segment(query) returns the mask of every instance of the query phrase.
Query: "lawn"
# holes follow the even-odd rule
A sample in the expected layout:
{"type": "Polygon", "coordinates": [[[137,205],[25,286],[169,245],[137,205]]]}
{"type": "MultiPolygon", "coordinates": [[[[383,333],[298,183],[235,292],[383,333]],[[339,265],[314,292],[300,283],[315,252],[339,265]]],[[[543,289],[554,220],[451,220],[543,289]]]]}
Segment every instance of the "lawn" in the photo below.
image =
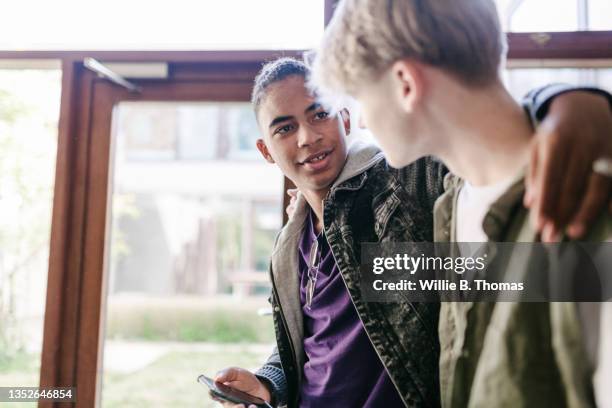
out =
{"type": "MultiPolygon", "coordinates": [[[[10,359],[0,356],[0,386],[6,387],[11,386],[34,387],[39,385],[40,354],[28,354],[21,352],[10,357],[10,359]]],[[[30,402],[12,403],[0,402],[0,407],[33,408],[38,406],[35,402],[30,402]]]]}
{"type": "MultiPolygon", "coordinates": [[[[149,365],[130,373],[121,373],[105,372],[102,394],[102,407],[107,408],[178,407],[220,407],[209,399],[206,388],[195,381],[200,374],[214,375],[218,370],[230,366],[238,366],[251,369],[258,367],[267,357],[268,346],[262,346],[256,351],[250,350],[248,346],[232,346],[230,351],[223,351],[224,346],[219,344],[219,351],[173,352],[166,353],[149,365]]],[[[38,386],[38,356],[21,355],[8,366],[0,366],[0,386],[38,386]]],[[[0,407],[35,408],[37,403],[0,403],[0,407]]]]}
{"type": "Polygon", "coordinates": [[[170,352],[151,364],[135,372],[127,374],[105,374],[102,396],[102,406],[106,408],[123,407],[127,408],[156,407],[220,407],[209,399],[207,389],[196,381],[199,374],[214,375],[218,370],[232,365],[252,369],[260,365],[267,356],[261,353],[237,350],[230,352],[170,352]]]}
{"type": "MultiPolygon", "coordinates": [[[[146,298],[116,297],[111,299],[105,327],[102,402],[103,408],[158,407],[207,407],[220,406],[209,399],[207,389],[196,381],[199,374],[212,376],[220,369],[230,366],[238,366],[253,370],[261,365],[271,352],[274,341],[274,332],[271,316],[260,316],[256,311],[269,306],[265,298],[239,299],[220,297],[205,299],[184,296],[179,298],[146,298]]],[[[0,349],[0,386],[35,386],[39,385],[40,354],[27,354],[23,352],[4,357],[0,349]]],[[[0,407],[35,408],[35,403],[0,403],[0,407]]]]}

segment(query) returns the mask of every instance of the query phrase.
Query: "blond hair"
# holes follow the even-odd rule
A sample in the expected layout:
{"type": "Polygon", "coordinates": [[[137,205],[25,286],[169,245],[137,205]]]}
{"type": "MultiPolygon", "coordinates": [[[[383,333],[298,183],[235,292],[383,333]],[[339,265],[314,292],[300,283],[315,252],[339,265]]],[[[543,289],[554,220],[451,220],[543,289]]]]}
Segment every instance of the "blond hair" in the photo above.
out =
{"type": "Polygon", "coordinates": [[[506,46],[495,6],[492,0],[341,0],[326,31],[320,51],[315,54],[312,63],[313,84],[321,91],[337,91],[353,94],[362,81],[371,81],[398,60],[408,58],[445,70],[467,84],[474,85],[487,84],[498,78],[498,71],[506,46]]]}

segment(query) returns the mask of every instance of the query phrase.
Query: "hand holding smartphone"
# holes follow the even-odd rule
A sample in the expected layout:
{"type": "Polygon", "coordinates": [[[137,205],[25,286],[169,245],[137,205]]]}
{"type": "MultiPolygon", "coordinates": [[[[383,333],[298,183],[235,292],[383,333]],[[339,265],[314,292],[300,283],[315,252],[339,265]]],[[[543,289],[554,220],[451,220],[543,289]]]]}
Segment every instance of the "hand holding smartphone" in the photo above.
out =
{"type": "Polygon", "coordinates": [[[200,375],[198,378],[198,382],[207,386],[215,397],[237,404],[243,404],[247,408],[251,405],[255,405],[259,408],[272,408],[271,405],[261,398],[254,396],[233,388],[222,383],[217,382],[204,375],[200,375]]]}

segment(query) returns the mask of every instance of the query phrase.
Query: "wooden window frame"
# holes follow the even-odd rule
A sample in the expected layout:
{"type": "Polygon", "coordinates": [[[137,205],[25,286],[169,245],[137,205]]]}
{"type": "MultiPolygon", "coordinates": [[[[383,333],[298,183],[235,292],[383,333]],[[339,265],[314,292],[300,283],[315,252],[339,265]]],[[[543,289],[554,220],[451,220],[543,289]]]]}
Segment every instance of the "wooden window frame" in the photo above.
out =
{"type": "Polygon", "coordinates": [[[593,59],[612,59],[612,31],[579,31],[575,32],[553,32],[531,33],[507,33],[509,47],[508,60],[533,59],[565,59],[570,60],[593,59]]]}

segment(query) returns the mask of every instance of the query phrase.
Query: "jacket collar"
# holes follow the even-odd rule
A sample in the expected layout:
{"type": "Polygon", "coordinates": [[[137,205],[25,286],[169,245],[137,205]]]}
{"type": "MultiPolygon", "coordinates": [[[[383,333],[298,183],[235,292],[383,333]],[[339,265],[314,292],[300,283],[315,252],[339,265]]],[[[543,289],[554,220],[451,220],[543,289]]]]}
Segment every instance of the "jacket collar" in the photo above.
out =
{"type": "MultiPolygon", "coordinates": [[[[378,146],[359,141],[355,141],[349,146],[346,163],[336,180],[333,184],[330,191],[333,191],[338,188],[342,188],[342,184],[363,173],[384,158],[384,155],[378,146]]],[[[299,239],[299,235],[303,229],[308,213],[309,207],[307,202],[303,195],[298,193],[294,212],[278,237],[273,256],[278,252],[284,250],[285,243],[289,243],[291,248],[298,248],[293,244],[294,239],[299,239]]]]}
{"type": "Polygon", "coordinates": [[[334,189],[346,181],[362,173],[384,158],[384,155],[378,146],[360,141],[356,141],[349,145],[347,159],[345,165],[337,178],[332,185],[331,189],[334,189]]]}

